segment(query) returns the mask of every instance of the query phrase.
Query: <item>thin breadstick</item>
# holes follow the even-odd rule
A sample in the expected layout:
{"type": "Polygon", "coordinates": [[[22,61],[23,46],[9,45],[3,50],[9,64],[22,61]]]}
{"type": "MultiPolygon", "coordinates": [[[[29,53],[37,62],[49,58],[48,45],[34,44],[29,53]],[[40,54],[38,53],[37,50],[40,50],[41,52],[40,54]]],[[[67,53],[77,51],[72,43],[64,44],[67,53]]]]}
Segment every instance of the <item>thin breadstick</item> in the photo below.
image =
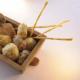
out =
{"type": "MultiPolygon", "coordinates": [[[[57,24],[52,24],[54,25],[49,25],[41,26],[37,26],[34,28],[46,28],[55,27],[55,26],[57,27],[56,28],[60,26],[58,26],[55,25],[57,24]]],[[[69,20],[65,20],[60,23],[61,24],[69,22],[69,20]]],[[[33,28],[33,26],[28,27],[31,28],[33,28]]],[[[58,24],[59,24],[59,23],[58,22],[58,24]]]]}
{"type": "Polygon", "coordinates": [[[41,16],[48,3],[48,1],[46,0],[46,1],[42,9],[37,18],[35,23],[31,32],[31,35],[29,36],[32,36],[34,31],[35,26],[36,28],[37,23],[41,16]]]}
{"type": "MultiPolygon", "coordinates": [[[[54,25],[47,25],[49,26],[46,25],[44,26],[37,26],[34,28],[50,28],[56,26],[54,25]]],[[[33,26],[28,27],[31,28],[33,28],[33,26]]]]}
{"type": "Polygon", "coordinates": [[[41,34],[36,37],[43,35],[45,33],[50,32],[50,31],[59,27],[62,27],[63,25],[64,24],[68,22],[69,22],[69,20],[65,20],[61,22],[55,25],[54,24],[52,28],[45,31],[41,34]]]}
{"type": "Polygon", "coordinates": [[[46,39],[55,40],[59,40],[68,41],[72,41],[72,38],[53,38],[41,37],[34,37],[32,38],[39,39],[46,39]]]}

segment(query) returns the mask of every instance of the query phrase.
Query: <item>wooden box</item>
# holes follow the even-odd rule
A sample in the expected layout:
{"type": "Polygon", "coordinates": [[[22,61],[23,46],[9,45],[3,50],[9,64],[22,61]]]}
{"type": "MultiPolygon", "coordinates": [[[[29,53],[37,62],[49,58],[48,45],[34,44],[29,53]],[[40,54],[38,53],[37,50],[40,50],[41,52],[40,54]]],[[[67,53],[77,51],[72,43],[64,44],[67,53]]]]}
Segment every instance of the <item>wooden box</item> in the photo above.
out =
{"type": "MultiPolygon", "coordinates": [[[[13,61],[7,57],[2,55],[1,53],[0,55],[0,60],[8,64],[17,70],[21,72],[23,72],[25,70],[26,66],[28,66],[34,57],[34,55],[35,55],[37,51],[40,47],[44,41],[44,39],[40,39],[40,41],[39,39],[36,45],[33,49],[28,57],[24,62],[22,65],[20,65],[17,63],[13,61]]],[[[7,17],[6,18],[7,22],[11,23],[14,27],[16,30],[17,28],[20,23],[17,22],[7,17]]],[[[40,33],[36,31],[34,31],[34,35],[39,35],[40,33]]],[[[31,30],[29,27],[28,31],[30,32],[31,30]]],[[[45,37],[47,36],[43,35],[41,36],[45,37]]]]}

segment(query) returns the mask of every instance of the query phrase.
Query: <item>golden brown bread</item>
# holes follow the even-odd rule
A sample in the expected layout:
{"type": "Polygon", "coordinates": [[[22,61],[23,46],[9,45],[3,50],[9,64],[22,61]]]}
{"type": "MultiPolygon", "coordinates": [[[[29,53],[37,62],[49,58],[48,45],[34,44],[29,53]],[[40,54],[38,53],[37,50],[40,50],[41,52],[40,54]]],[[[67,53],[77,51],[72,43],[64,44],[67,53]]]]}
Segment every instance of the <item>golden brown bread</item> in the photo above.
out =
{"type": "Polygon", "coordinates": [[[12,60],[14,60],[18,59],[19,55],[19,51],[17,47],[14,43],[10,43],[8,44],[4,47],[2,49],[2,54],[6,56],[12,60]]]}
{"type": "Polygon", "coordinates": [[[11,42],[11,37],[7,35],[0,35],[0,46],[5,46],[7,44],[11,42]]]}
{"type": "Polygon", "coordinates": [[[0,26],[0,34],[9,35],[12,39],[14,36],[15,35],[16,35],[15,29],[14,29],[12,24],[10,23],[5,23],[1,25],[0,26]]]}

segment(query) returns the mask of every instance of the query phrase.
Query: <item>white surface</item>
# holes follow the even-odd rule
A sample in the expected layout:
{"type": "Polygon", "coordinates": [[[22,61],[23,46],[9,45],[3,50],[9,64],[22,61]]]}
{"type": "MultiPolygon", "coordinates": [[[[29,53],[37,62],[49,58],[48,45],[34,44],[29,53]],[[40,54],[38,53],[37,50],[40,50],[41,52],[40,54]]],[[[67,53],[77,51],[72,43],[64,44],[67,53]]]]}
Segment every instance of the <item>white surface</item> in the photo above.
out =
{"type": "MultiPolygon", "coordinates": [[[[12,68],[10,67],[6,64],[2,62],[0,62],[0,80],[80,80],[80,0],[49,0],[49,3],[41,18],[38,23],[38,25],[48,25],[56,23],[65,19],[67,19],[71,20],[71,22],[67,24],[62,28],[60,28],[48,33],[47,34],[48,37],[73,37],[73,41],[72,42],[60,41],[54,41],[46,40],[42,46],[38,51],[36,56],[40,59],[40,62],[38,66],[34,67],[30,67],[30,66],[26,68],[26,71],[22,74],[20,74],[12,68]]],[[[25,23],[29,26],[34,24],[35,20],[36,19],[39,12],[43,5],[45,0],[0,0],[0,12],[6,15],[7,16],[12,18],[20,22],[24,22],[25,23]]],[[[41,32],[45,30],[40,30],[41,32]]]]}

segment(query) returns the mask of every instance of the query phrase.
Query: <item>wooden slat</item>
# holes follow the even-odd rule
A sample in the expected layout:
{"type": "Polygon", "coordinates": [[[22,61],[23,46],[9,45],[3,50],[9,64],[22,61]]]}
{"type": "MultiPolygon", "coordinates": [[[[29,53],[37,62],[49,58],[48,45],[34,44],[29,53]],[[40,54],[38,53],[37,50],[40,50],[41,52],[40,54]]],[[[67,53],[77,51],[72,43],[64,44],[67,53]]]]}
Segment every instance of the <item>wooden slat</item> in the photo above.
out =
{"type": "Polygon", "coordinates": [[[7,57],[2,55],[1,53],[0,55],[0,60],[3,61],[11,66],[17,70],[21,71],[19,70],[21,70],[21,66],[7,57]]]}

